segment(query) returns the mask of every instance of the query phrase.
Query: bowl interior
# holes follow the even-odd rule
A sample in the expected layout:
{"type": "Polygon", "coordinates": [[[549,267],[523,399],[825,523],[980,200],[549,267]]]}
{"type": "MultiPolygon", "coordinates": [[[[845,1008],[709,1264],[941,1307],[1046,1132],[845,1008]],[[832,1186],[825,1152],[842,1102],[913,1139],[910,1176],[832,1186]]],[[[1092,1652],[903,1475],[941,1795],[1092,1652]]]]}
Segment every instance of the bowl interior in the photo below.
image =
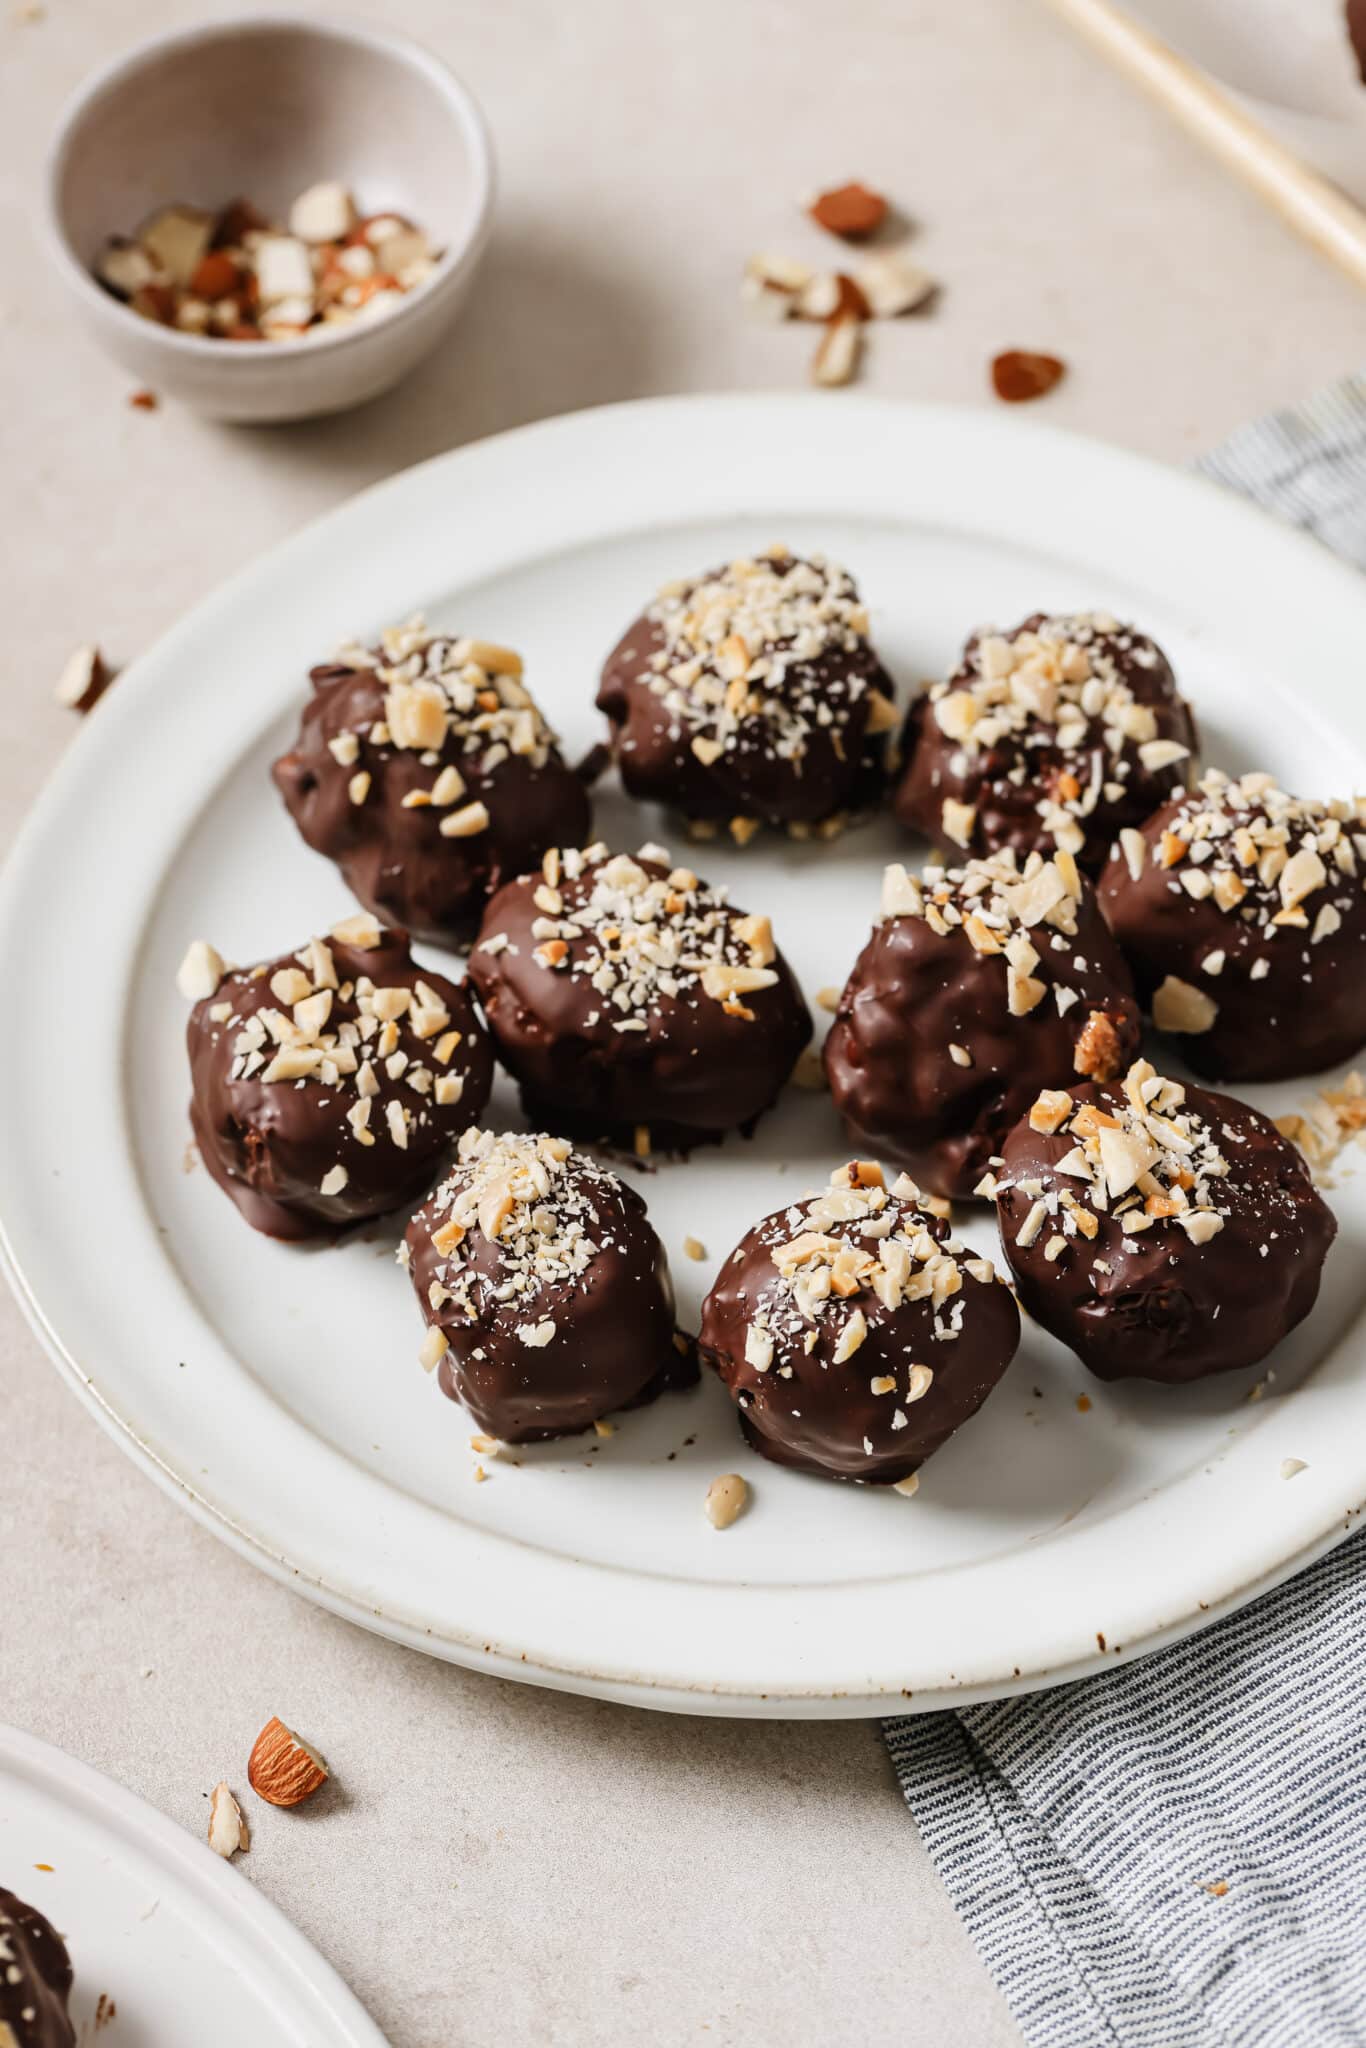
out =
{"type": "Polygon", "coordinates": [[[109,235],[129,234],[164,205],[180,202],[214,209],[241,195],[282,223],[294,196],[321,179],[346,182],[362,214],[393,210],[417,222],[440,251],[459,251],[476,228],[486,195],[486,173],[476,119],[452,80],[433,62],[358,30],[335,30],[300,22],[256,22],[216,25],[136,55],[97,86],[75,113],[58,158],[53,195],[58,226],[77,262],[89,268],[109,235]]]}

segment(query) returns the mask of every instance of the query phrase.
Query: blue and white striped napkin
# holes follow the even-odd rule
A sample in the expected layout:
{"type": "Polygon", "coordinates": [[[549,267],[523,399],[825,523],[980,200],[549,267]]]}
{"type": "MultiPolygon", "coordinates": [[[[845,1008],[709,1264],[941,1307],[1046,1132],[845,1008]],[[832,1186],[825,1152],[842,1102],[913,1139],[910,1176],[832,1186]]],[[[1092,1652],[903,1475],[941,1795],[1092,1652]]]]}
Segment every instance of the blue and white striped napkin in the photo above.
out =
{"type": "MultiPolygon", "coordinates": [[[[886,1723],[886,1741],[908,1805],[945,1886],[1032,2048],[1360,2048],[1366,2043],[1366,1531],[1282,1587],[1190,1640],[1095,1678],[1042,1694],[886,1723]]],[[[1366,568],[1366,374],[1242,429],[1198,465],[1207,475],[1254,498],[1366,568]]]]}

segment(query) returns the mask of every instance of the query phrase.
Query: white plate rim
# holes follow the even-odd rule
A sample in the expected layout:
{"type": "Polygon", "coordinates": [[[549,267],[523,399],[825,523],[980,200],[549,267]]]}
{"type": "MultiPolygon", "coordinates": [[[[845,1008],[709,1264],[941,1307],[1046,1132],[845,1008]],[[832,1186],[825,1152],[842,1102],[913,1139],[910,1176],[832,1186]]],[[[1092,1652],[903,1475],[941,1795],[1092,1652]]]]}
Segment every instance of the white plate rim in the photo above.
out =
{"type": "MultiPolygon", "coordinates": [[[[459,528],[467,581],[507,560],[686,517],[911,516],[1029,538],[1079,561],[1123,560],[1130,574],[1166,591],[1199,590],[1199,609],[1233,617],[1274,674],[1312,676],[1342,727],[1362,731],[1340,647],[1366,625],[1366,594],[1356,573],[1313,542],[1202,479],[1035,422],[972,409],[816,394],[652,399],[544,421],[438,457],[349,500],[237,575],[130,667],[41,795],[0,876],[0,953],[34,941],[32,906],[43,888],[79,900],[61,870],[73,831],[95,841],[111,798],[100,772],[138,742],[145,707],[154,701],[166,745],[188,742],[194,715],[175,685],[214,646],[304,663],[320,640],[316,581],[346,562],[349,606],[358,618],[401,615],[439,580],[437,552],[459,528]],[[401,563],[383,544],[403,530],[401,563]]],[[[240,1445],[226,1446],[228,1479],[201,1486],[183,1455],[108,1397],[87,1335],[60,1294],[61,1265],[29,1206],[38,1151],[0,1142],[0,1250],[29,1318],[64,1376],[128,1452],[201,1521],[259,1565],[339,1614],[410,1646],[507,1676],[678,1711],[815,1717],[949,1706],[1063,1681],[1174,1639],[1274,1585],[1347,1534],[1366,1499],[1366,1454],[1352,1455],[1353,1419],[1366,1423],[1366,1393],[1349,1336],[1284,1403],[1296,1454],[1316,1465],[1314,1487],[1285,1487],[1254,1529],[1239,1526],[1238,1452],[1217,1459],[1200,1493],[1210,1532],[1195,1553],[1166,1488],[1124,1518],[1153,1570],[1118,1595],[1100,1566],[1125,1562],[1112,1540],[1095,1548],[1090,1604],[1065,1617],[1035,1614],[1028,1558],[960,1567],[953,1588],[897,1619],[894,1585],[809,1588],[632,1581],[629,1572],[541,1552],[463,1526],[464,1601],[425,1581],[419,1599],[388,1566],[400,1515],[413,1546],[438,1518],[325,1447],[263,1395],[278,1440],[254,1472],[240,1445]],[[288,1513],[293,1479],[346,1487],[350,1509],[322,1543],[288,1513]],[[352,1519],[381,1531],[381,1560],[339,1527],[352,1519]],[[1090,1619],[1102,1591],[1111,1635],[1102,1651],[1090,1619]],[[972,1574],[993,1575],[986,1604],[970,1599],[972,1574]],[[470,1593],[496,1571],[498,1608],[470,1593]]],[[[125,992],[137,959],[117,925],[88,934],[109,990],[125,992]]],[[[0,1063],[14,1075],[34,1053],[13,1015],[0,1014],[0,1063]]],[[[185,826],[173,799],[156,844],[185,826]]],[[[124,917],[136,942],[143,909],[124,917]]],[[[111,1147],[118,1118],[102,1110],[111,1147]]]]}
{"type": "MultiPolygon", "coordinates": [[[[310,2025],[327,2027],[325,2038],[340,2048],[385,2048],[385,2037],[344,1981],[280,1909],[243,1874],[151,1804],[99,1770],[42,1739],[11,1725],[0,1724],[0,1775],[21,1776],[66,1812],[84,1812],[176,1879],[183,1893],[190,1892],[228,1937],[259,1966],[268,1957],[272,1971],[313,2002],[310,2025]]],[[[41,1892],[34,1886],[29,1899],[41,1907],[41,1892]]],[[[79,1973],[79,1952],[72,1956],[79,1973]]]]}

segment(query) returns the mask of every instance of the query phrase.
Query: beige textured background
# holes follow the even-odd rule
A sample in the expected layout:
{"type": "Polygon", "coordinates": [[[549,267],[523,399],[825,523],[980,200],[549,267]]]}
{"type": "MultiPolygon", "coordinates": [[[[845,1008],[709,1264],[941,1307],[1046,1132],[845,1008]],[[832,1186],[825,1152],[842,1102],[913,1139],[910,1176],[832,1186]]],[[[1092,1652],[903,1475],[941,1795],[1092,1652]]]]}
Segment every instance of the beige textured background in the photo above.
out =
{"type": "MultiPolygon", "coordinates": [[[[7,505],[0,846],[7,845],[71,731],[49,688],[71,645],[89,637],[126,661],[230,571],[357,487],[428,454],[541,415],[643,393],[799,383],[809,335],[743,323],[734,278],[749,249],[807,246],[793,202],[818,183],[856,174],[883,184],[920,223],[915,249],[946,286],[934,316],[876,332],[866,383],[874,390],[977,402],[990,354],[1009,344],[1056,349],[1073,367],[1046,416],[1180,461],[1249,415],[1299,395],[1360,360],[1362,300],[1028,0],[405,0],[350,9],[407,28],[452,60],[483,98],[501,151],[503,191],[497,236],[473,307],[451,347],[394,397],[353,418],[292,429],[227,430],[126,406],[127,383],[71,332],[30,232],[41,153],[60,102],[89,69],[138,36],[197,17],[183,0],[50,0],[44,20],[25,22],[8,3],[0,27],[5,267],[0,276],[0,417],[7,505]]],[[[87,1758],[198,1831],[205,1790],[225,1771],[240,1783],[256,1726],[278,1710],[326,1749],[336,1783],[302,1814],[253,1809],[255,1847],[242,1867],[344,1972],[399,2048],[495,2043],[969,2043],[998,2048],[1019,2039],[934,1879],[871,1725],[769,1727],[656,1717],[474,1678],[372,1640],[282,1592],[202,1533],[139,1475],[67,1395],[7,1299],[0,1301],[0,1515],[6,1563],[0,1714],[87,1758]]]]}

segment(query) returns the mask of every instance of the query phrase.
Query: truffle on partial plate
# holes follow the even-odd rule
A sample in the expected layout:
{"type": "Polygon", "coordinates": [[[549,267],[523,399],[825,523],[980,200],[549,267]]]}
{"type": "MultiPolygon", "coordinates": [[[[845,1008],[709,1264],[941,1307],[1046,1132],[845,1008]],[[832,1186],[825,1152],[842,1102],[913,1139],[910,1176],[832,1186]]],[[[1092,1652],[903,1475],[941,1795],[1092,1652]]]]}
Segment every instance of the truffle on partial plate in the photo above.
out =
{"type": "Polygon", "coordinates": [[[894,802],[902,824],[973,855],[1012,847],[1019,856],[1037,848],[1071,851],[1089,873],[1097,871],[1120,829],[1137,824],[1187,781],[1198,740],[1193,712],[1179,695],[1168,660],[1151,638],[1103,613],[1050,616],[1037,612],[1010,633],[981,633],[969,640],[957,672],[911,703],[903,733],[904,764],[894,802]]]}
{"type": "Polygon", "coordinates": [[[551,844],[581,843],[589,831],[590,805],[584,786],[562,759],[555,738],[522,680],[521,657],[492,643],[431,631],[420,618],[385,632],[376,650],[350,645],[310,674],[314,689],[293,748],[273,764],[273,777],[306,843],[336,863],[352,891],[376,917],[425,939],[463,947],[473,938],[488,897],[504,880],[533,867],[551,844]]]}
{"type": "Polygon", "coordinates": [[[1006,1369],[1018,1345],[1020,1326],[1016,1303],[989,1260],[973,1256],[904,1175],[888,1191],[878,1165],[856,1162],[833,1173],[829,1187],[768,1216],[741,1238],[704,1303],[699,1347],[737,1402],[742,1428],[753,1447],[776,1462],[825,1476],[910,1487],[911,1475],[983,1402],[1006,1369]]]}
{"type": "Polygon", "coordinates": [[[692,1144],[750,1127],[777,1097],[811,1035],[811,1021],[797,982],[775,944],[768,917],[744,914],[659,847],[645,846],[635,858],[597,846],[548,853],[540,870],[504,887],[491,902],[469,968],[503,1064],[519,1080],[529,1120],[590,1138],[632,1145],[638,1150],[692,1144]]]}
{"type": "Polygon", "coordinates": [[[1167,1079],[1139,1060],[1119,1083],[1044,1091],[1007,1139],[994,1187],[1003,1246],[1024,1308],[1103,1381],[1137,1377],[1178,1384],[1258,1362],[1311,1311],[1336,1225],[1298,1152],[1266,1117],[1231,1097],[1167,1079]]]}
{"type": "Polygon", "coordinates": [[[44,1915],[0,1886],[0,2042],[11,2048],[75,2048],[76,2032],[67,2010],[74,1976],[66,1944],[44,1915]]]}
{"type": "Polygon", "coordinates": [[[628,794],[668,806],[705,829],[724,822],[742,845],[762,823],[786,826],[795,836],[832,831],[882,798],[888,744],[896,723],[892,685],[868,638],[868,613],[848,572],[818,556],[802,557],[776,546],[756,557],[739,559],[708,575],[667,585],[625,633],[605,664],[597,701],[610,722],[612,751],[628,794]]]}
{"type": "Polygon", "coordinates": [[[457,1136],[485,1107],[492,1080],[492,1052],[466,985],[453,983],[413,962],[405,933],[383,929],[365,912],[293,952],[257,966],[232,970],[202,941],[192,946],[181,968],[181,991],[195,1000],[187,1031],[192,1079],[191,1122],[205,1167],[256,1229],[283,1239],[334,1238],[353,1224],[414,1203],[431,1183],[457,1136]]]}
{"type": "Polygon", "coordinates": [[[823,1051],[832,1098],[854,1142],[903,1166],[937,1195],[971,1195],[1008,1131],[1044,1086],[1066,1085],[1079,1076],[1105,1081],[1122,1072],[1139,1048],[1140,1024],[1129,972],[1072,855],[1031,853],[1022,863],[1009,850],[950,869],[927,867],[919,880],[895,864],[883,876],[882,917],[852,970],[823,1051]]]}
{"type": "Polygon", "coordinates": [[[1179,1035],[1182,1058],[1200,1075],[1240,1082],[1270,1080],[1316,1072],[1353,1057],[1366,1041],[1366,800],[1311,801],[1287,795],[1266,772],[1235,779],[1211,770],[1193,793],[1172,799],[1142,825],[1123,832],[1098,885],[1101,907],[1133,969],[1139,993],[1159,1030],[1179,1035]]]}
{"type": "Polygon", "coordinates": [[[637,1192],[560,1136],[483,1132],[472,1126],[461,1138],[457,1166],[410,1222],[402,1253],[428,1326],[421,1362],[438,1370],[442,1391],[465,1406],[482,1431],[505,1442],[525,1442],[582,1432],[614,1410],[635,1406],[696,1379],[695,1359],[675,1330],[673,1292],[665,1252],[637,1192]]]}

